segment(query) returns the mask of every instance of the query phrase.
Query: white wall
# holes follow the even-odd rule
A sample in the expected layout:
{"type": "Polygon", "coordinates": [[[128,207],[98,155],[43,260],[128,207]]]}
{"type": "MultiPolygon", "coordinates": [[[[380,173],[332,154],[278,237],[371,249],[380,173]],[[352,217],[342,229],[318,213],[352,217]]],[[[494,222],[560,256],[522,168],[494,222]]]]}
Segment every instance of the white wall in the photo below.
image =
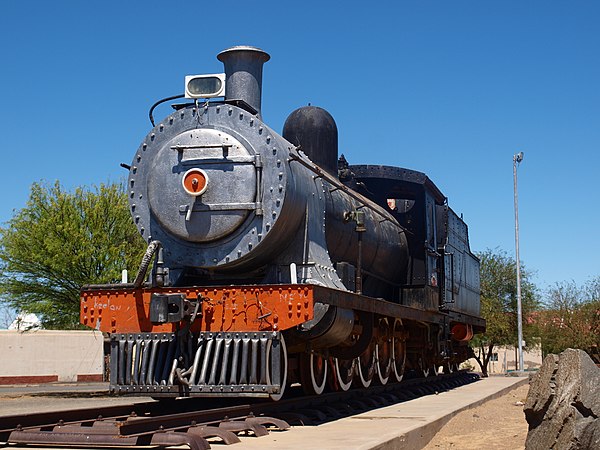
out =
{"type": "Polygon", "coordinates": [[[75,331],[33,330],[29,331],[5,330],[0,330],[0,384],[36,383],[54,381],[66,382],[85,381],[100,381],[103,370],[103,336],[101,332],[92,330],[75,331]]]}
{"type": "MultiPolygon", "coordinates": [[[[492,353],[497,354],[497,361],[490,360],[488,368],[488,372],[491,374],[506,374],[508,371],[516,371],[516,356],[518,359],[518,349],[515,355],[515,347],[509,346],[502,346],[500,347],[494,347],[492,353]]],[[[529,370],[536,369],[542,366],[542,353],[541,346],[538,345],[530,349],[524,351],[524,369],[529,370]]],[[[466,363],[475,369],[475,371],[480,371],[480,367],[475,359],[469,359],[466,363]]]]}

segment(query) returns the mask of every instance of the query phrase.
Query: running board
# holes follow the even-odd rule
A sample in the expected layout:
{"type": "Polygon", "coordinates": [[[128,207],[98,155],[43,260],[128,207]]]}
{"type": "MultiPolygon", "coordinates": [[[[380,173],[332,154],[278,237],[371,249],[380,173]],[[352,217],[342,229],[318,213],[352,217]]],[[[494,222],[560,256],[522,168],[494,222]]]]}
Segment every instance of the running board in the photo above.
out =
{"type": "Polygon", "coordinates": [[[280,332],[200,332],[177,337],[179,333],[161,333],[111,334],[110,372],[110,393],[118,395],[178,396],[185,397],[235,396],[264,397],[281,392],[281,380],[282,354],[280,332]]]}

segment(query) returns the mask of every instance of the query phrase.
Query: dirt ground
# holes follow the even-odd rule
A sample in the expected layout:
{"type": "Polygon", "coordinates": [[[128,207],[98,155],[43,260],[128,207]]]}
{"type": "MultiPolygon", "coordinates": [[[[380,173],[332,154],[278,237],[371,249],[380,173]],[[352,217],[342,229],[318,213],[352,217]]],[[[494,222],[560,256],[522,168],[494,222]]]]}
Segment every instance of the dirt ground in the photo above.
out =
{"type": "Polygon", "coordinates": [[[503,396],[485,403],[477,407],[460,412],[447,423],[436,435],[425,448],[426,450],[453,449],[467,450],[494,449],[524,449],[528,426],[523,411],[523,405],[527,396],[529,385],[523,385],[514,389],[503,396]]]}

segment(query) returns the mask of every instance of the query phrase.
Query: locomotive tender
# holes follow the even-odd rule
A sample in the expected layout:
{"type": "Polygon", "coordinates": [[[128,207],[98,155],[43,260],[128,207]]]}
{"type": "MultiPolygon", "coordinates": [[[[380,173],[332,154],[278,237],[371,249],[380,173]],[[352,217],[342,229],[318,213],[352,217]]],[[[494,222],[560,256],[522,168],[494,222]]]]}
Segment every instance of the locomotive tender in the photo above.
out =
{"type": "Polygon", "coordinates": [[[432,377],[441,367],[450,372],[467,358],[466,345],[473,335],[486,329],[484,320],[479,317],[479,262],[469,250],[467,225],[450,209],[443,194],[424,173],[396,167],[348,164],[343,155],[338,159],[336,124],[329,113],[315,106],[300,107],[287,118],[281,135],[268,127],[261,119],[262,67],[270,56],[259,48],[241,46],[228,49],[217,55],[225,68],[225,74],[186,77],[186,103],[173,105],[174,112],[155,125],[137,150],[129,170],[128,186],[131,215],[148,247],[134,283],[83,286],[81,294],[81,323],[110,334],[110,392],[118,395],[185,396],[269,396],[277,401],[289,384],[299,382],[307,393],[319,394],[327,387],[336,390],[401,380],[406,372],[432,377]]]}

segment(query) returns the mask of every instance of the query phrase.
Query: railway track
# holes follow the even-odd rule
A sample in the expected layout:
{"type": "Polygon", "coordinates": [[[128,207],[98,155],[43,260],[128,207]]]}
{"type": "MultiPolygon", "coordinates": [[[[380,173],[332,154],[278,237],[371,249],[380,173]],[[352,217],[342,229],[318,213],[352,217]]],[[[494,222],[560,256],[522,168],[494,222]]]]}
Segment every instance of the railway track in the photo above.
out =
{"type": "Polygon", "coordinates": [[[242,404],[237,401],[186,399],[156,402],[150,401],[123,406],[115,406],[103,408],[76,409],[58,412],[5,416],[0,419],[0,441],[12,446],[35,445],[65,446],[82,448],[111,446],[120,447],[152,446],[156,447],[187,446],[192,450],[209,449],[211,440],[227,444],[239,443],[241,438],[265,436],[270,431],[286,431],[293,425],[315,425],[378,408],[455,388],[479,380],[478,375],[466,372],[457,373],[404,381],[400,383],[306,397],[290,391],[291,397],[277,402],[259,400],[242,404]]]}

